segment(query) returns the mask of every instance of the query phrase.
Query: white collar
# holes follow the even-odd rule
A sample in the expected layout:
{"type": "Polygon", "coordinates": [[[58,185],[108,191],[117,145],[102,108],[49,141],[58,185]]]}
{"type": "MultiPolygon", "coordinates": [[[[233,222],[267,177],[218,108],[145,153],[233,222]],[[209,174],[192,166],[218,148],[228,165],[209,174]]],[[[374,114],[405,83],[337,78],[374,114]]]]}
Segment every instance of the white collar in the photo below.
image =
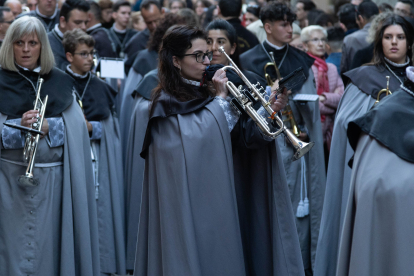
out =
{"type": "Polygon", "coordinates": [[[182,77],[181,77],[184,82],[191,85],[200,87],[201,85],[201,83],[196,81],[186,79],[182,77]]]}
{"type": "Polygon", "coordinates": [[[53,15],[51,16],[50,17],[42,14],[40,12],[37,5],[36,4],[36,8],[35,12],[41,17],[48,19],[52,19],[56,17],[58,10],[58,4],[56,4],[56,7],[53,15]]]}
{"type": "Polygon", "coordinates": [[[62,32],[59,28],[59,24],[56,24],[54,28],[55,31],[59,37],[63,39],[64,34],[62,32]]]}
{"type": "Polygon", "coordinates": [[[286,44],[282,46],[281,47],[273,44],[269,42],[269,41],[266,37],[266,41],[269,45],[270,46],[273,48],[277,50],[281,50],[285,48],[287,44],[286,44]]]}
{"type": "Polygon", "coordinates": [[[86,30],[88,32],[92,31],[102,26],[102,25],[103,24],[100,23],[96,24],[86,30]]]}
{"type": "Polygon", "coordinates": [[[402,64],[395,63],[385,57],[384,58],[386,62],[395,67],[404,67],[408,65],[410,61],[409,57],[407,55],[406,60],[406,62],[402,64]]]}
{"type": "Polygon", "coordinates": [[[69,63],[67,66],[67,68],[68,72],[72,75],[79,78],[87,78],[90,72],[88,72],[84,75],[81,75],[76,73],[71,70],[70,65],[69,63]]]}
{"type": "Polygon", "coordinates": [[[120,30],[116,28],[115,24],[114,22],[113,26],[112,26],[114,31],[121,34],[124,33],[126,33],[127,29],[127,28],[123,30],[120,30]]]}
{"type": "Polygon", "coordinates": [[[23,67],[16,63],[15,63],[16,65],[26,71],[32,71],[38,73],[40,72],[41,68],[41,66],[39,66],[36,68],[32,70],[30,70],[27,68],[23,67]]]}
{"type": "Polygon", "coordinates": [[[410,66],[406,68],[406,75],[408,79],[412,82],[414,82],[414,66],[410,66]]]}

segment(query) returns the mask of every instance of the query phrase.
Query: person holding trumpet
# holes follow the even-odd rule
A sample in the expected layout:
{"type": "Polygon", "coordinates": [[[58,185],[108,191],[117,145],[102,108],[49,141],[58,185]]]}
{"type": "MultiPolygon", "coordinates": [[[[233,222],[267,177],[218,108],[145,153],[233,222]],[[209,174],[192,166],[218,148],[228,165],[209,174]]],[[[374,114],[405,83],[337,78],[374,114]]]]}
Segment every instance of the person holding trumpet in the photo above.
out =
{"type": "Polygon", "coordinates": [[[94,198],[93,178],[90,157],[89,137],[82,111],[74,100],[73,94],[74,86],[73,79],[54,67],[54,57],[43,25],[36,17],[21,17],[11,24],[0,51],[0,130],[1,134],[0,153],[0,249],[0,275],[99,275],[99,254],[97,230],[96,209],[94,198]]]}

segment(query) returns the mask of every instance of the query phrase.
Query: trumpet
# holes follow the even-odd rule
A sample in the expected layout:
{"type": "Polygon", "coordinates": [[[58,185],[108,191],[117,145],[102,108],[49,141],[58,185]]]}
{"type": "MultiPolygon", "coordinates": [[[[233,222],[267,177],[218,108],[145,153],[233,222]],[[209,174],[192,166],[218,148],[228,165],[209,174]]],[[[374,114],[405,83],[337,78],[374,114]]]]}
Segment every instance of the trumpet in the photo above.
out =
{"type": "Polygon", "coordinates": [[[25,175],[21,175],[18,180],[21,184],[33,186],[37,186],[39,183],[38,179],[34,178],[33,172],[37,148],[40,136],[45,134],[41,130],[43,124],[44,116],[48,99],[48,95],[47,94],[43,101],[40,99],[40,95],[41,87],[44,81],[43,78],[39,78],[38,87],[34,106],[34,110],[40,111],[37,117],[37,121],[33,123],[31,128],[26,127],[18,125],[13,125],[6,123],[3,124],[22,131],[27,132],[25,136],[25,144],[23,154],[24,161],[28,163],[25,175]]]}
{"type": "MultiPolygon", "coordinates": [[[[292,110],[289,104],[289,102],[286,106],[284,111],[282,111],[282,115],[287,117],[282,121],[286,122],[290,122],[290,125],[292,129],[293,135],[294,133],[296,137],[299,137],[301,133],[296,121],[292,110]]],[[[267,72],[267,68],[270,66],[274,66],[277,75],[277,79],[280,80],[281,78],[280,72],[277,66],[275,61],[273,52],[268,53],[270,54],[272,61],[265,64],[264,69],[265,76],[268,86],[272,87],[274,84],[274,82],[271,77],[267,72]]]]}
{"type": "Polygon", "coordinates": [[[391,95],[392,93],[389,88],[389,86],[390,76],[386,76],[387,81],[387,85],[386,88],[383,89],[379,91],[379,94],[378,92],[376,103],[375,101],[374,106],[380,102],[380,95],[384,93],[387,95],[385,96],[391,95]]]}
{"type": "Polygon", "coordinates": [[[225,66],[221,69],[226,70],[230,69],[234,70],[247,86],[247,89],[242,89],[242,87],[237,88],[232,82],[228,81],[226,85],[233,97],[234,97],[231,102],[233,107],[241,113],[245,112],[250,116],[265,135],[273,139],[283,133],[287,139],[295,149],[293,160],[298,160],[312,148],[314,144],[313,142],[309,143],[305,143],[301,141],[285,127],[284,122],[278,117],[276,112],[270,107],[271,103],[267,96],[266,92],[259,82],[253,85],[245,76],[227,54],[222,46],[218,50],[224,54],[232,66],[225,66]],[[267,112],[279,128],[276,132],[272,132],[266,120],[260,115],[257,112],[253,107],[256,102],[260,102],[263,107],[267,112]]]}

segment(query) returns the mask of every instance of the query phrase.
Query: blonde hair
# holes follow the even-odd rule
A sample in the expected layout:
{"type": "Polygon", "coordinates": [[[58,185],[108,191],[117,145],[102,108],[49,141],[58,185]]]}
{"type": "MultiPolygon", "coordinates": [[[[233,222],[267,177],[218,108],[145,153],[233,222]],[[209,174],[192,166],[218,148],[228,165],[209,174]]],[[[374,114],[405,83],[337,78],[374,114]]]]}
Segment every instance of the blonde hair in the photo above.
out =
{"type": "Polygon", "coordinates": [[[313,25],[306,27],[302,29],[301,34],[301,38],[302,42],[308,42],[310,39],[312,32],[317,31],[318,31],[322,32],[326,39],[327,37],[327,31],[322,27],[318,25],[313,25]]]}
{"type": "Polygon", "coordinates": [[[15,59],[13,46],[16,41],[22,38],[27,35],[36,34],[41,46],[41,50],[39,60],[39,64],[41,67],[40,74],[46,74],[50,72],[54,66],[55,62],[52,50],[50,46],[46,31],[43,25],[40,20],[34,17],[28,16],[23,16],[12,23],[7,31],[5,38],[0,49],[0,66],[4,69],[17,72],[18,70],[15,64],[15,59]]]}

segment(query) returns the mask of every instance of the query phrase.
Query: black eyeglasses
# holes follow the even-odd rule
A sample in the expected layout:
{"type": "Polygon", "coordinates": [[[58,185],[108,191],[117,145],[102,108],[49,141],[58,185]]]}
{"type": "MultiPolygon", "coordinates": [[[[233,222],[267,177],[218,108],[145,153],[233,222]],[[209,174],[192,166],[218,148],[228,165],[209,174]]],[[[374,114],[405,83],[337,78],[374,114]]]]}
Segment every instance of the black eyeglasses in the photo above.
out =
{"type": "Polygon", "coordinates": [[[196,62],[201,63],[203,63],[206,56],[211,62],[213,56],[213,52],[208,52],[206,53],[202,53],[188,54],[182,55],[185,56],[195,56],[196,62]]]}
{"type": "Polygon", "coordinates": [[[89,55],[93,58],[96,53],[96,51],[94,50],[92,51],[88,53],[89,52],[74,53],[76,55],[80,55],[83,59],[87,59],[89,55]]]}

